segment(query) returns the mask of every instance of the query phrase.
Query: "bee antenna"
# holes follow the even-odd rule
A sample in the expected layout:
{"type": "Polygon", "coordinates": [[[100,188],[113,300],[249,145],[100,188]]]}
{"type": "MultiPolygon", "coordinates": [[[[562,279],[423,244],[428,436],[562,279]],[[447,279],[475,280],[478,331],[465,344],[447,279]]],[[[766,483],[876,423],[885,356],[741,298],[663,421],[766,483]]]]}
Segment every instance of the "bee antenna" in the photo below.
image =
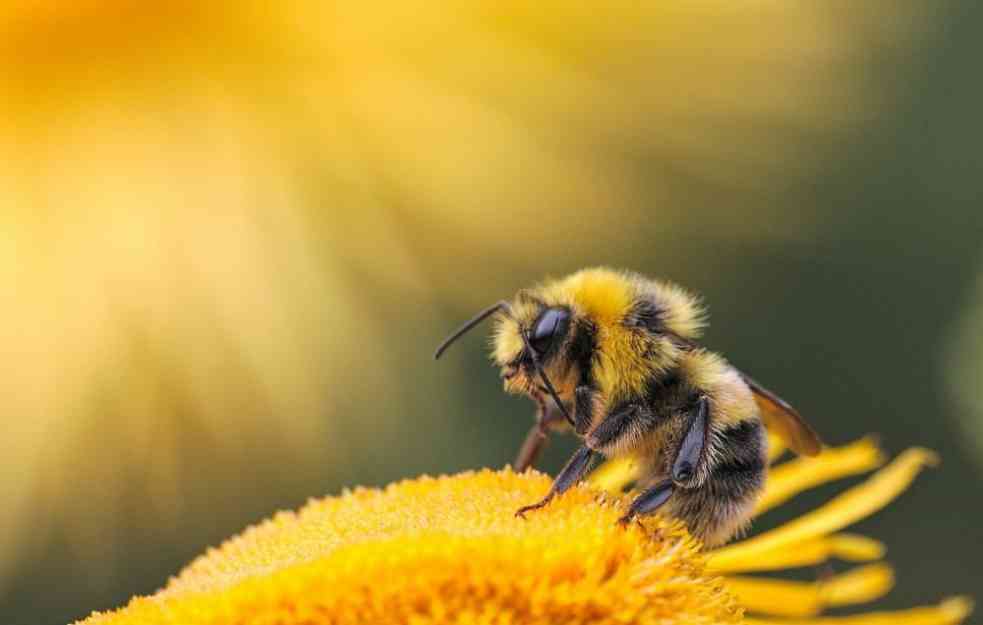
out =
{"type": "Polygon", "coordinates": [[[571,426],[576,425],[560,399],[534,351],[529,343],[528,337],[520,328],[520,333],[526,346],[526,348],[530,355],[533,363],[545,387],[559,409],[571,426]]]}
{"type": "Polygon", "coordinates": [[[434,355],[434,360],[439,359],[446,349],[455,342],[462,336],[490,316],[498,312],[503,312],[511,318],[514,318],[511,307],[504,301],[500,301],[495,304],[481,311],[444,340],[436,349],[434,355]]]}
{"type": "MultiPolygon", "coordinates": [[[[511,306],[503,300],[481,311],[445,339],[435,350],[434,359],[439,359],[446,350],[462,336],[486,319],[496,313],[501,312],[511,319],[515,319],[511,306]]],[[[531,358],[533,364],[546,389],[563,415],[570,424],[575,425],[573,420],[560,399],[530,343],[526,332],[520,327],[519,332],[525,347],[531,358]]]]}

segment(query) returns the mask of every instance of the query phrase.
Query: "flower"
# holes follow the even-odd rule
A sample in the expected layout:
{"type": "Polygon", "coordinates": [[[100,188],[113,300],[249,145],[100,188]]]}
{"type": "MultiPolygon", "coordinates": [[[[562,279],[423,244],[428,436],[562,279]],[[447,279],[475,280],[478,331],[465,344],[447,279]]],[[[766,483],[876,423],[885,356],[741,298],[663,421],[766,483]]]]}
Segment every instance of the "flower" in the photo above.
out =
{"type": "MultiPolygon", "coordinates": [[[[970,600],[959,597],[912,610],[815,619],[825,608],[865,603],[886,594],[893,582],[893,570],[881,561],[885,546],[871,538],[837,532],[879,509],[905,490],[922,468],[935,462],[935,454],[917,448],[908,450],[863,483],[848,490],[821,507],[775,529],[705,553],[679,523],[657,515],[625,528],[616,525],[628,498],[617,493],[634,476],[630,460],[610,462],[598,470],[589,483],[573,489],[525,521],[513,517],[515,508],[542,495],[550,479],[541,473],[484,470],[437,478],[423,477],[394,484],[382,490],[362,488],[309,503],[298,512],[282,512],[199,557],[154,596],[137,598],[118,611],[91,615],[82,625],[244,624],[317,625],[352,623],[509,623],[674,624],[705,623],[863,625],[886,623],[927,625],[959,623],[971,612],[970,600]],[[813,583],[748,576],[744,574],[817,564],[833,558],[866,564],[813,583]]],[[[811,486],[874,468],[885,460],[873,442],[865,438],[851,445],[826,450],[816,458],[799,458],[774,467],[758,509],[759,514],[811,486]]]]}

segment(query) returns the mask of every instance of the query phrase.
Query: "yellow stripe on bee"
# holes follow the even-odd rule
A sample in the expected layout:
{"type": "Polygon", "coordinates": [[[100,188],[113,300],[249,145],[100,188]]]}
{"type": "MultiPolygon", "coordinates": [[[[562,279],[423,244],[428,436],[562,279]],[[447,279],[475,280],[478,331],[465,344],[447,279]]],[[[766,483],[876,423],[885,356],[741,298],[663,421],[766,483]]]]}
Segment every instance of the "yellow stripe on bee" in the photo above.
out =
{"type": "Polygon", "coordinates": [[[694,387],[710,395],[712,399],[713,421],[714,426],[722,429],[739,425],[745,421],[757,419],[757,407],[750,392],[738,374],[720,355],[704,350],[696,350],[682,355],[679,365],[685,379],[694,387]]]}
{"type": "Polygon", "coordinates": [[[598,342],[601,347],[599,365],[595,371],[595,375],[603,395],[615,401],[621,398],[637,395],[643,391],[647,381],[651,376],[657,363],[650,359],[644,357],[645,350],[638,345],[643,339],[618,324],[600,330],[598,342]]]}
{"type": "Polygon", "coordinates": [[[620,325],[625,316],[630,310],[636,297],[636,291],[632,283],[624,276],[616,272],[601,268],[581,270],[545,289],[547,299],[570,302],[583,313],[591,317],[600,327],[610,329],[620,325]]]}
{"type": "Polygon", "coordinates": [[[578,272],[560,281],[544,287],[542,293],[547,301],[564,302],[575,308],[577,312],[590,318],[596,325],[596,340],[600,355],[599,365],[594,374],[603,394],[611,399],[640,392],[652,372],[655,363],[644,357],[646,351],[642,342],[646,339],[623,325],[623,321],[631,311],[638,297],[636,286],[627,276],[601,267],[578,272]]]}

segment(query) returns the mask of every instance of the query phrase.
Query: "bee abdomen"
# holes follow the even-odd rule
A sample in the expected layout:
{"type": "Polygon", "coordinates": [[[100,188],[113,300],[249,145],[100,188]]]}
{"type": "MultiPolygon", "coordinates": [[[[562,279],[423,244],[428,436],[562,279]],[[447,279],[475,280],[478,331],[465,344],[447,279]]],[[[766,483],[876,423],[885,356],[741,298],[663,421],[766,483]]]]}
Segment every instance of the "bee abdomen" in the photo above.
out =
{"type": "Polygon", "coordinates": [[[759,495],[763,489],[767,466],[766,460],[767,440],[761,422],[755,419],[742,421],[725,429],[712,433],[710,442],[713,458],[706,478],[698,488],[678,489],[668,503],[669,514],[685,523],[691,533],[709,546],[722,544],[747,526],[759,495]]]}
{"type": "MultiPolygon", "coordinates": [[[[756,419],[747,419],[716,432],[711,431],[709,444],[713,457],[709,467],[711,475],[715,474],[722,479],[737,479],[744,474],[762,472],[765,468],[767,460],[767,438],[761,422],[756,419]]],[[[735,489],[742,492],[743,484],[734,484],[735,489]]]]}

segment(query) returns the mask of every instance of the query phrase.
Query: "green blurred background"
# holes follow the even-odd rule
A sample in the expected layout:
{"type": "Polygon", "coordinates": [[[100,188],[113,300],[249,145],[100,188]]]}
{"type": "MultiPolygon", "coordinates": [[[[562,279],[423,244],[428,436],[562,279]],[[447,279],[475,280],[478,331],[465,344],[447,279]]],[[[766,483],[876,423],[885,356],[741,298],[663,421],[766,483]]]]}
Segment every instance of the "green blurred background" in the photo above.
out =
{"type": "MultiPolygon", "coordinates": [[[[0,390],[4,426],[0,476],[0,623],[61,624],[152,591],[198,553],[270,513],[349,486],[506,463],[531,422],[531,405],[502,393],[480,337],[471,336],[435,365],[430,352],[443,335],[480,307],[544,277],[602,263],[675,280],[703,294],[712,314],[707,343],[794,402],[833,444],[875,431],[891,453],[917,443],[942,451],[944,464],[860,530],[886,540],[901,579],[885,606],[905,606],[983,589],[983,157],[982,4],[975,0],[651,3],[481,2],[180,2],[7,0],[0,10],[0,390]]],[[[757,524],[765,528],[832,495],[821,488],[757,524]]],[[[552,445],[543,468],[556,471],[572,441],[552,445]]]]}

